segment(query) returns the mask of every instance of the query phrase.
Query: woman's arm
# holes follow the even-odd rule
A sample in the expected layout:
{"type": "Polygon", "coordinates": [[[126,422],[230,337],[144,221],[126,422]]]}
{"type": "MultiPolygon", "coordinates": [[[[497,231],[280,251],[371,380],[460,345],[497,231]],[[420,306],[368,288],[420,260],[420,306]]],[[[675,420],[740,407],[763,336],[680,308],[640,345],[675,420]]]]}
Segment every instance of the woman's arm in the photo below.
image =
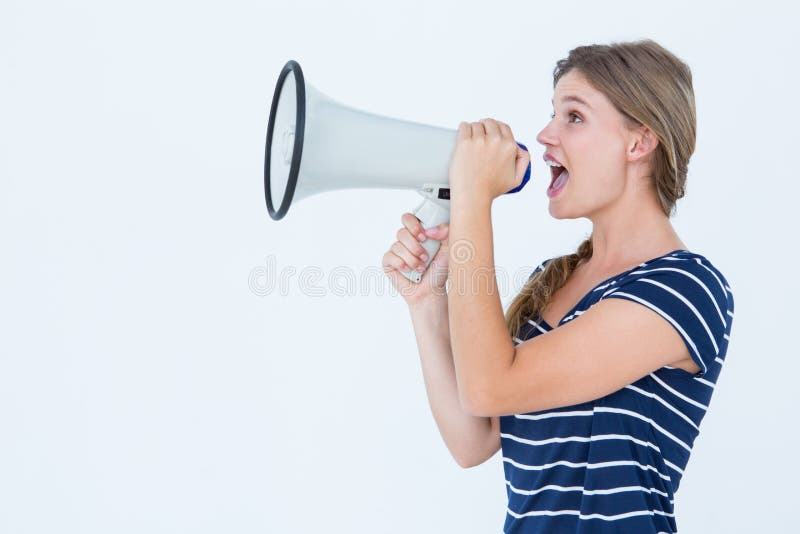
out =
{"type": "Polygon", "coordinates": [[[466,468],[481,464],[494,455],[500,447],[499,418],[476,416],[466,413],[462,407],[456,378],[450,339],[447,295],[433,295],[419,303],[409,306],[418,346],[427,394],[432,413],[447,447],[459,466],[466,468]]]}

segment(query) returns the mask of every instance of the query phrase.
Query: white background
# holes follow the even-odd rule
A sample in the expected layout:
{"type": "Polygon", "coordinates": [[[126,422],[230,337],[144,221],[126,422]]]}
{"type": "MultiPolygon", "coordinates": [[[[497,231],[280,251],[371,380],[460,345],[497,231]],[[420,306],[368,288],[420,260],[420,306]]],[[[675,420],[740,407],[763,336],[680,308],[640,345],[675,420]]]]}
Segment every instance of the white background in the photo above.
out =
{"type": "MultiPolygon", "coordinates": [[[[400,215],[419,203],[415,191],[351,190],[319,195],[297,204],[280,223],[268,218],[263,197],[263,156],[268,108],[278,74],[288,58],[299,61],[310,84],[341,102],[371,112],[450,128],[488,115],[506,121],[533,152],[533,178],[524,191],[495,200],[493,215],[497,269],[527,273],[544,258],[572,252],[592,229],[588,220],[556,220],[548,215],[545,189],[550,179],[534,137],[550,119],[553,67],[574,46],[651,37],[685,60],[692,69],[698,109],[698,144],[673,224],[690,250],[703,254],[724,273],[734,291],[736,313],[727,360],[675,502],[680,533],[791,532],[795,521],[797,348],[797,264],[798,36],[790,3],[620,2],[385,2],[42,2],[3,0],[0,14],[0,533],[456,533],[501,532],[507,501],[500,454],[473,470],[460,469],[450,456],[431,417],[407,307],[387,284],[336,291],[335,267],[360,275],[378,267],[400,224],[400,215]],[[286,275],[295,269],[284,289],[254,292],[251,275],[269,264],[286,275]],[[315,281],[297,279],[303,269],[323,274],[315,281]]],[[[501,294],[506,305],[519,285],[501,294]]]]}

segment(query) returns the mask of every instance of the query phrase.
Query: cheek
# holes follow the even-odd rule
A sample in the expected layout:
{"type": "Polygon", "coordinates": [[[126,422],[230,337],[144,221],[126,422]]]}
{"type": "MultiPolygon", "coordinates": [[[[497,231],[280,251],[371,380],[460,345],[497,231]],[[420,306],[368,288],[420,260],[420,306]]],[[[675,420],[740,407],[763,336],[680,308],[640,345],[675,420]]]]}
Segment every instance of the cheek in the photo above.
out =
{"type": "Polygon", "coordinates": [[[608,154],[598,153],[582,158],[580,167],[576,169],[575,179],[572,185],[572,194],[580,208],[587,211],[613,201],[623,194],[625,181],[624,176],[624,168],[618,168],[618,161],[608,159],[608,154]]]}
{"type": "Polygon", "coordinates": [[[601,202],[612,200],[618,197],[623,193],[624,187],[624,180],[618,175],[602,175],[598,174],[592,182],[587,188],[587,195],[596,201],[601,202]]]}
{"type": "Polygon", "coordinates": [[[579,175],[583,186],[604,196],[609,193],[619,193],[624,186],[625,176],[625,168],[623,152],[621,147],[607,141],[606,142],[598,141],[585,151],[586,157],[582,157],[580,161],[579,175]]]}

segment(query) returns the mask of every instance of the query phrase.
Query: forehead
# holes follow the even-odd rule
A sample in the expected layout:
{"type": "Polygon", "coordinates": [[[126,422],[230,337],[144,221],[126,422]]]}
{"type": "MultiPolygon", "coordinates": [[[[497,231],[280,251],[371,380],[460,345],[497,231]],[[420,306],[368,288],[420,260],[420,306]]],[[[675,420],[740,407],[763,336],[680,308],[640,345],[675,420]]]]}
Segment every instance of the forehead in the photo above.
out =
{"type": "Polygon", "coordinates": [[[568,72],[560,78],[554,91],[553,103],[557,104],[571,102],[582,104],[591,109],[598,109],[602,106],[602,102],[604,95],[591,86],[586,77],[578,71],[574,69],[568,72]]]}

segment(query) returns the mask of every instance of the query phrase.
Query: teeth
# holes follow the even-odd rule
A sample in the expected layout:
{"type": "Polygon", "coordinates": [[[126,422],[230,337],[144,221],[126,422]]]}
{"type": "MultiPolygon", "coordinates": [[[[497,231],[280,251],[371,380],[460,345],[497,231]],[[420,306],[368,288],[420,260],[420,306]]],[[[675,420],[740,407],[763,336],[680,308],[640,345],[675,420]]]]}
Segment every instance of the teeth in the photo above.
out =
{"type": "Polygon", "coordinates": [[[552,161],[548,160],[545,160],[546,164],[552,167],[561,167],[561,165],[552,161]]]}

